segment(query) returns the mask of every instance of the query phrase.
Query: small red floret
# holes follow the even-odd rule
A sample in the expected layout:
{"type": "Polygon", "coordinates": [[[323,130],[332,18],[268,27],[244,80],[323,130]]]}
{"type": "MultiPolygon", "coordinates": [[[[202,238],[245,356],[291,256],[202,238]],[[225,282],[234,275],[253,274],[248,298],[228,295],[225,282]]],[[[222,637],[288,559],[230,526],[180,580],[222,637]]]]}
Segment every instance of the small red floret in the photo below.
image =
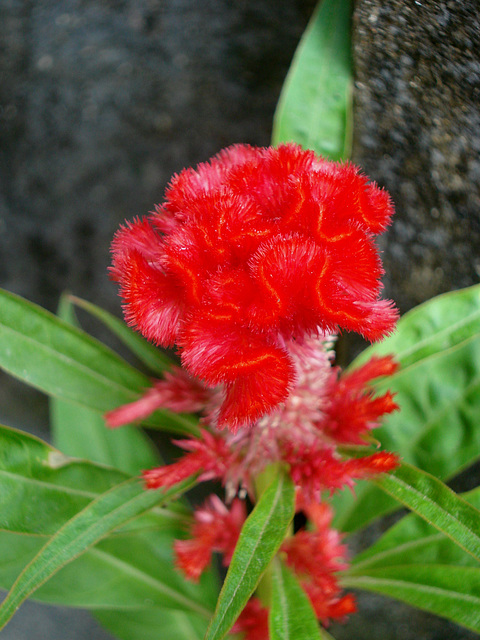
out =
{"type": "Polygon", "coordinates": [[[243,640],[269,640],[268,618],[269,612],[267,608],[263,606],[258,598],[252,597],[247,603],[235,624],[232,628],[232,633],[244,633],[243,640]]]}
{"type": "Polygon", "coordinates": [[[175,540],[174,547],[177,567],[182,570],[186,577],[194,581],[198,580],[200,576],[210,563],[213,551],[223,554],[223,565],[228,566],[230,562],[243,524],[246,518],[245,502],[235,498],[229,510],[216,495],[212,495],[201,508],[194,513],[194,522],[190,533],[192,538],[185,540],[175,540]]]}
{"type": "Polygon", "coordinates": [[[189,452],[173,464],[147,470],[142,473],[147,489],[167,488],[199,473],[198,481],[204,481],[214,479],[223,479],[234,464],[235,456],[221,436],[216,436],[203,429],[200,438],[192,438],[188,440],[175,441],[176,444],[189,452]]]}

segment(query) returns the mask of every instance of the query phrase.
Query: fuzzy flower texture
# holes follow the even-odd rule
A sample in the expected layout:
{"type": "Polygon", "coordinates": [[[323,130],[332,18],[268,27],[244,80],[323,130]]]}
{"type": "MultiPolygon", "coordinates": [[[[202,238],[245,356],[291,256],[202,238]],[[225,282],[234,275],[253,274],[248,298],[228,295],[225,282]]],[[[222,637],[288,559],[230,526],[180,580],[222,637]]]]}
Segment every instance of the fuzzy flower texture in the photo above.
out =
{"type": "MultiPolygon", "coordinates": [[[[144,472],[148,488],[168,487],[197,472],[200,481],[216,479],[226,488],[226,505],[214,496],[195,513],[190,539],[176,542],[177,566],[194,581],[210,563],[212,552],[219,552],[228,566],[246,514],[244,501],[235,496],[247,493],[255,503],[255,480],[268,464],[285,465],[297,488],[297,507],[312,525],[286,540],[280,552],[298,577],[322,623],[355,611],[353,596],[343,595],[336,573],[347,566],[339,534],[330,528],[331,513],[325,497],[334,490],[352,486],[355,480],[391,470],[398,464],[395,455],[383,451],[362,458],[344,459],[338,448],[363,444],[382,417],[397,408],[391,392],[375,396],[370,381],[394,373],[397,367],[390,357],[377,358],[344,375],[333,363],[334,335],[343,330],[357,332],[373,342],[392,332],[398,313],[391,302],[380,299],[382,265],[373,238],[385,230],[394,211],[388,194],[362,175],[354,165],[329,162],[291,143],[277,148],[229,147],[208,162],[175,175],[166,191],[165,202],[148,217],[123,226],[114,238],[112,277],[119,283],[127,321],[147,338],[163,348],[177,345],[182,364],[151,385],[140,400],[106,414],[109,425],[115,426],[142,419],[158,408],[202,414],[202,434],[176,443],[186,452],[176,463],[144,472]]],[[[250,640],[268,639],[268,611],[253,597],[233,628],[250,640]]]]}

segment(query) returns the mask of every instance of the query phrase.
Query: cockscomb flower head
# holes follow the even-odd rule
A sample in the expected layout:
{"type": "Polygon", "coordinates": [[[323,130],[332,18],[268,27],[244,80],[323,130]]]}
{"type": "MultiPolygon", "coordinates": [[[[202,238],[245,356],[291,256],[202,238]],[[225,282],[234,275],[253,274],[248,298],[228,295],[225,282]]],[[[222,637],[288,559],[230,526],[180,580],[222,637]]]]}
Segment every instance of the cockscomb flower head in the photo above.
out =
{"type": "Polygon", "coordinates": [[[286,344],[294,340],[301,344],[306,337],[341,330],[355,331],[374,341],[391,332],[398,316],[391,302],[379,299],[382,268],[373,237],[385,230],[394,211],[388,194],[371,182],[352,165],[328,162],[292,143],[275,148],[256,148],[241,144],[229,148],[195,169],[186,169],[172,179],[163,202],[149,217],[125,225],[114,238],[112,276],[120,285],[127,320],[148,339],[161,346],[178,345],[184,369],[210,387],[221,386],[223,397],[216,422],[235,431],[241,426],[251,424],[285,401],[295,381],[295,367],[286,344]]]}

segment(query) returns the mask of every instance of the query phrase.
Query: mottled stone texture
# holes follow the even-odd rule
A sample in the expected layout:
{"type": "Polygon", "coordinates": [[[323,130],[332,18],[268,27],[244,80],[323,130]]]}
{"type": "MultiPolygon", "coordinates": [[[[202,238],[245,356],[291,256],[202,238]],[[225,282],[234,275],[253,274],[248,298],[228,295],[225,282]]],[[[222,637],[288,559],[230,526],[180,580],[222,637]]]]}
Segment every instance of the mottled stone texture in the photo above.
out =
{"type": "MultiPolygon", "coordinates": [[[[297,42],[315,5],[313,0],[0,0],[0,284],[53,310],[64,288],[119,313],[116,289],[108,280],[109,245],[114,232],[123,219],[146,213],[159,199],[172,172],[205,159],[231,142],[269,143],[274,106],[297,42]]],[[[479,99],[480,75],[480,30],[477,0],[357,0],[354,21],[356,81],[354,160],[393,194],[397,209],[395,224],[384,239],[387,293],[404,310],[440,292],[476,283],[480,272],[479,241],[480,128],[479,99]]],[[[332,629],[336,638],[443,640],[474,637],[438,619],[412,612],[408,607],[382,608],[378,598],[361,599],[362,612],[343,629],[332,629]]],[[[0,375],[0,420],[44,434],[47,420],[45,398],[0,375]]],[[[38,622],[37,608],[25,606],[28,619],[6,629],[6,637],[27,637],[33,640],[66,638],[64,626],[38,622]]],[[[76,618],[69,618],[68,639],[104,636],[76,618]]]]}
{"type": "Polygon", "coordinates": [[[384,243],[387,293],[397,301],[403,311],[439,293],[474,284],[480,278],[480,24],[478,0],[385,0],[358,0],[354,17],[354,55],[356,71],[354,160],[392,193],[397,209],[395,221],[384,243]]]}

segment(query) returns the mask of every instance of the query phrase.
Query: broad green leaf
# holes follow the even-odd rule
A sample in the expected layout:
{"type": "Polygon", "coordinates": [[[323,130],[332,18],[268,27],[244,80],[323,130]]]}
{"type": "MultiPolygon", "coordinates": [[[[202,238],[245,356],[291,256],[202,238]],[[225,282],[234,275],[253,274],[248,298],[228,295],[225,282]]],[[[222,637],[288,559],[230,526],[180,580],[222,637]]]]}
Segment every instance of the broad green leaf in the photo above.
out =
{"type": "MultiPolygon", "coordinates": [[[[77,513],[101,494],[126,480],[129,476],[115,469],[82,460],[70,458],[34,436],[0,425],[0,529],[25,534],[51,535],[55,532],[77,513]]],[[[174,511],[157,508],[152,512],[136,520],[135,524],[129,524],[128,529],[161,528],[173,521],[183,521],[184,511],[177,505],[174,511]]]]}
{"type": "MultiPolygon", "coordinates": [[[[480,430],[477,425],[480,412],[480,335],[475,335],[453,347],[425,357],[378,383],[375,388],[381,393],[389,389],[397,393],[396,399],[401,409],[385,418],[383,426],[373,433],[384,449],[399,453],[402,459],[446,481],[476,460],[480,454],[480,430]]],[[[354,497],[348,492],[343,492],[335,497],[334,502],[336,514],[335,526],[343,531],[350,532],[368,524],[372,519],[395,508],[394,502],[369,483],[364,482],[356,484],[354,497]]]]}
{"type": "Polygon", "coordinates": [[[480,632],[480,569],[468,567],[457,567],[429,564],[427,565],[416,565],[392,566],[367,570],[365,575],[346,577],[341,581],[344,587],[371,591],[395,598],[422,609],[446,618],[475,631],[480,632]]]}
{"type": "Polygon", "coordinates": [[[403,464],[393,472],[373,481],[379,487],[425,520],[448,537],[461,548],[470,554],[480,562],[480,511],[474,507],[432,475],[426,473],[409,465],[403,464]]]}
{"type": "Polygon", "coordinates": [[[393,354],[403,369],[430,356],[458,345],[472,336],[480,333],[480,284],[470,287],[438,296],[416,307],[401,317],[398,323],[395,333],[382,341],[374,344],[363,351],[351,364],[349,368],[353,368],[365,362],[374,355],[379,356],[393,354]]]}
{"type": "Polygon", "coordinates": [[[349,155],[351,143],[351,103],[352,99],[351,24],[352,0],[323,0],[319,4],[297,48],[278,103],[274,119],[272,141],[274,145],[285,142],[295,142],[307,149],[311,149],[331,160],[345,159],[349,155]]]}
{"type": "MultiPolygon", "coordinates": [[[[478,623],[471,619],[472,607],[475,611],[475,604],[467,598],[480,593],[480,568],[477,561],[432,526],[414,514],[410,514],[401,520],[384,534],[377,542],[362,553],[353,558],[351,567],[347,570],[342,578],[342,584],[364,588],[395,597],[480,631],[478,623]],[[472,593],[466,592],[463,585],[473,589],[472,593]],[[456,593],[459,575],[461,590],[456,593]],[[462,572],[466,566],[472,569],[466,574],[462,572]]],[[[476,507],[480,507],[480,487],[462,496],[466,501],[476,507]]]]}
{"type": "Polygon", "coordinates": [[[0,426],[0,529],[22,533],[43,534],[52,534],[100,494],[105,492],[127,479],[126,475],[119,471],[103,467],[84,461],[69,458],[35,437],[7,427],[0,426]]]}
{"type": "Polygon", "coordinates": [[[207,626],[205,619],[181,611],[151,607],[140,611],[122,611],[114,610],[96,611],[95,616],[104,627],[120,640],[203,640],[207,626]]]}
{"type": "MultiPolygon", "coordinates": [[[[352,560],[352,564],[348,572],[354,574],[361,573],[366,568],[379,568],[387,566],[398,566],[404,564],[448,564],[478,567],[477,561],[470,555],[466,553],[455,544],[451,540],[421,518],[413,513],[404,517],[380,537],[378,541],[363,552],[355,556],[352,560]]],[[[480,510],[480,487],[461,496],[466,502],[480,510]]]]}
{"type": "Polygon", "coordinates": [[[75,305],[83,309],[101,321],[130,351],[154,373],[160,375],[171,367],[173,362],[165,353],[146,340],[138,333],[129,328],[124,321],[120,320],[105,310],[87,301],[72,295],[68,295],[68,300],[75,305]]]}
{"type": "MultiPolygon", "coordinates": [[[[50,395],[103,413],[140,397],[141,392],[150,386],[149,379],[131,366],[104,345],[78,329],[64,322],[43,309],[11,293],[0,291],[0,367],[12,375],[50,395]]],[[[159,411],[145,421],[146,425],[182,432],[198,432],[198,426],[193,418],[164,411],[159,411]]]]}
{"type": "MultiPolygon", "coordinates": [[[[32,594],[32,599],[51,604],[88,608],[94,612],[106,608],[118,610],[144,610],[151,606],[194,612],[208,620],[213,610],[218,594],[218,588],[215,576],[210,572],[202,576],[199,585],[186,581],[173,565],[173,540],[180,537],[182,530],[177,523],[172,523],[169,529],[120,534],[106,538],[62,568],[32,594]]],[[[44,536],[21,535],[0,531],[0,548],[4,551],[0,564],[0,587],[9,590],[21,572],[34,559],[49,539],[44,536]]]]}
{"type": "Polygon", "coordinates": [[[273,565],[273,584],[269,622],[270,640],[321,640],[319,624],[306,594],[291,571],[281,562],[277,559],[273,565]]]}
{"type": "MultiPolygon", "coordinates": [[[[88,408],[55,398],[50,398],[50,407],[51,425],[54,444],[66,455],[85,459],[115,467],[131,475],[138,475],[142,470],[159,464],[160,458],[148,437],[140,430],[131,426],[127,425],[119,429],[110,429],[106,427],[105,422],[101,414],[88,408]]],[[[59,316],[74,326],[78,326],[69,296],[63,296],[59,306],[59,316]]]]}
{"type": "Polygon", "coordinates": [[[177,485],[166,491],[145,491],[141,483],[136,479],[130,479],[100,495],[60,529],[45,545],[20,575],[0,607],[0,629],[5,625],[23,601],[60,569],[105,537],[111,532],[132,519],[146,512],[156,505],[169,499],[188,489],[192,485],[193,479],[177,485]]]}
{"type": "MultiPolygon", "coordinates": [[[[87,607],[142,607],[146,601],[156,602],[157,606],[181,606],[189,610],[207,606],[213,610],[218,590],[215,578],[211,574],[202,578],[200,585],[192,585],[184,580],[173,566],[172,551],[173,539],[182,537],[185,523],[185,508],[173,503],[168,509],[156,507],[111,533],[110,537],[63,568],[33,594],[36,599],[57,604],[87,607]]],[[[102,493],[124,481],[127,477],[119,471],[80,460],[70,459],[35,437],[4,427],[0,427],[0,588],[9,589],[19,574],[55,532],[102,493]]]]}
{"type": "Polygon", "coordinates": [[[283,541],[294,514],[294,486],[287,474],[279,473],[262,495],[243,527],[219,598],[215,612],[204,640],[221,640],[232,626],[253,593],[262,575],[267,568],[283,541]]]}

